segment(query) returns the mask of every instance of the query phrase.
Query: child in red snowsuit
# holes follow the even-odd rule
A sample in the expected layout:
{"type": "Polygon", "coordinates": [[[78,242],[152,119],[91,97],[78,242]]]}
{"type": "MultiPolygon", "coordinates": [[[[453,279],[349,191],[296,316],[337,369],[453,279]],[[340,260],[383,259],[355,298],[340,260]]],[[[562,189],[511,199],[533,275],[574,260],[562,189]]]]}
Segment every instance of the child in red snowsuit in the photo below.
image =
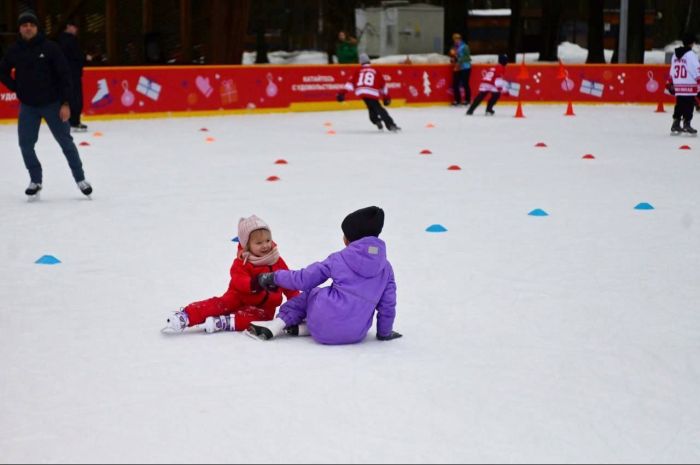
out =
{"type": "Polygon", "coordinates": [[[272,240],[270,228],[263,220],[254,215],[248,218],[241,218],[238,225],[238,234],[239,244],[237,256],[232,265],[230,272],[231,278],[228,290],[223,295],[192,303],[167,318],[165,332],[182,332],[188,327],[204,324],[204,329],[209,333],[223,330],[228,331],[244,331],[252,320],[273,320],[277,308],[281,305],[284,294],[288,300],[298,295],[300,291],[278,288],[272,291],[261,289],[257,285],[257,276],[262,273],[289,269],[279,254],[277,246],[272,240]]]}

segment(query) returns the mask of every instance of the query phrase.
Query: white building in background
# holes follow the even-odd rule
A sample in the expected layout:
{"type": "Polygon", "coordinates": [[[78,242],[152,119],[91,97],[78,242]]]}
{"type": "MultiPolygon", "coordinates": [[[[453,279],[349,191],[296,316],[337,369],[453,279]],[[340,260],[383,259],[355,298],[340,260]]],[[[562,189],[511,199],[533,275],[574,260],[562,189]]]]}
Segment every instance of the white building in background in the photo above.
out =
{"type": "Polygon", "coordinates": [[[356,25],[359,42],[359,50],[373,57],[377,56],[430,53],[444,53],[444,8],[427,4],[410,4],[400,1],[396,2],[388,1],[382,3],[382,7],[374,7],[355,10],[356,25]]]}

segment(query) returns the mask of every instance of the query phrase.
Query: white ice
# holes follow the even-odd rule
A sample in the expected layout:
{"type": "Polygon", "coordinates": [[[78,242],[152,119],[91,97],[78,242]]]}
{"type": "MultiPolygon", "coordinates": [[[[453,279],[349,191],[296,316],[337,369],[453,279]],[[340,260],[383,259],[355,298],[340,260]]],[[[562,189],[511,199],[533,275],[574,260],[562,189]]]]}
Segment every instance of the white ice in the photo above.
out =
{"type": "Polygon", "coordinates": [[[360,111],[145,120],[88,121],[90,132],[77,136],[87,175],[96,190],[91,201],[82,197],[48,129],[43,126],[37,151],[45,167],[41,201],[28,203],[23,193],[28,180],[17,145],[15,124],[0,127],[0,462],[143,462],[300,462],[304,463],[571,462],[697,463],[700,459],[700,147],[697,138],[669,136],[670,114],[655,113],[652,106],[575,106],[576,117],[564,117],[565,105],[524,105],[526,119],[513,118],[514,106],[498,105],[496,117],[464,116],[464,108],[389,108],[403,133],[379,133],[360,111]],[[397,278],[399,297],[395,327],[405,338],[385,343],[374,340],[374,328],[361,345],[324,347],[307,338],[285,338],[261,343],[242,334],[193,332],[167,337],[159,332],[168,313],[190,302],[222,294],[227,287],[238,218],[255,213],[269,222],[283,257],[295,269],[322,259],[342,246],[340,224],[347,212],[375,204],[386,209],[385,239],[397,278]],[[33,263],[42,255],[53,255],[63,263],[51,266],[33,263]],[[434,223],[447,227],[446,233],[425,232],[434,223]],[[549,212],[548,218],[527,215],[537,207],[549,212]],[[654,205],[655,211],[634,210],[641,201],[654,205]],[[328,136],[327,121],[337,133],[328,136]]]}

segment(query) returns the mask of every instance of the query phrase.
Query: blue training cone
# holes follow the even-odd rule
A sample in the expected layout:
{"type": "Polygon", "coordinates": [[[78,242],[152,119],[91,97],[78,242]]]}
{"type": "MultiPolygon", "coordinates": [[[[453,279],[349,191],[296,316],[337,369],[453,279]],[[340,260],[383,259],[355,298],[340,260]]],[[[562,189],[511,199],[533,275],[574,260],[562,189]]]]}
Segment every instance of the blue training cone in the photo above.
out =
{"type": "Polygon", "coordinates": [[[34,264],[51,265],[59,264],[62,262],[55,257],[50,255],[45,255],[36,260],[34,264]]]}
{"type": "Polygon", "coordinates": [[[636,206],[635,207],[636,210],[654,210],[654,208],[651,204],[644,202],[642,203],[640,203],[636,206]]]}
{"type": "Polygon", "coordinates": [[[528,215],[532,216],[536,216],[541,217],[549,216],[549,214],[545,211],[541,209],[535,209],[528,213],[528,215]]]}
{"type": "Polygon", "coordinates": [[[447,232],[447,229],[443,226],[439,224],[433,224],[426,229],[426,232],[439,233],[443,232],[447,232]]]}
{"type": "Polygon", "coordinates": [[[240,242],[239,239],[239,237],[237,236],[233,238],[232,241],[232,242],[236,242],[236,243],[240,242]]]}

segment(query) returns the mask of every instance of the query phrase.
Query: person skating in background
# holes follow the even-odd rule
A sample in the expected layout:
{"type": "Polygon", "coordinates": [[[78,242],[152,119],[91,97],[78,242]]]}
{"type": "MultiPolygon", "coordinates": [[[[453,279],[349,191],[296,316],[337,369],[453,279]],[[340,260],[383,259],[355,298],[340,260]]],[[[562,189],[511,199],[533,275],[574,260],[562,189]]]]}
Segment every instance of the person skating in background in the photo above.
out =
{"type": "Polygon", "coordinates": [[[69,121],[71,114],[69,102],[72,98],[72,87],[69,67],[65,57],[57,44],[46,39],[39,29],[39,20],[33,12],[25,12],[18,17],[19,37],[0,62],[0,80],[7,88],[16,93],[20,104],[18,120],[18,136],[23,159],[30,176],[30,183],[25,192],[30,197],[36,196],[42,189],[43,177],[42,166],[35,151],[42,118],[46,121],[53,136],[60,146],[72,172],[74,179],[82,193],[88,196],[93,192],[92,186],[86,181],[81,158],[71,136],[69,121]]]}
{"type": "Polygon", "coordinates": [[[672,60],[667,83],[667,88],[671,94],[675,96],[676,102],[673,114],[673,123],[671,129],[673,135],[684,133],[696,135],[698,131],[691,126],[696,98],[700,90],[700,64],[697,56],[693,50],[693,46],[697,38],[692,34],[686,34],[682,39],[683,45],[675,49],[672,60]]]}
{"type": "Polygon", "coordinates": [[[456,106],[462,104],[461,89],[464,88],[464,105],[469,105],[471,101],[470,76],[471,72],[471,59],[470,50],[468,44],[464,41],[458,32],[452,35],[453,41],[453,45],[449,53],[451,62],[453,66],[453,93],[454,99],[452,105],[456,106]]]}
{"type": "Polygon", "coordinates": [[[345,248],[330,255],[325,261],[314,263],[299,271],[281,271],[261,274],[258,279],[261,288],[274,289],[278,286],[302,290],[302,294],[284,304],[280,309],[278,317],[271,321],[252,322],[248,330],[249,334],[263,340],[271,339],[283,333],[301,336],[309,335],[317,342],[330,345],[358,343],[364,339],[372,325],[374,314],[376,310],[376,338],[385,342],[402,336],[393,330],[396,311],[396,284],[393,269],[386,256],[386,244],[378,237],[384,226],[384,210],[375,206],[356,210],[345,218],[341,226],[345,248]],[[318,287],[330,278],[333,284],[326,287],[318,287]]]}
{"type": "Polygon", "coordinates": [[[346,84],[345,89],[337,94],[337,98],[338,102],[344,102],[346,92],[353,92],[358,97],[362,99],[368,109],[370,121],[381,131],[385,125],[389,131],[395,132],[401,129],[396,124],[382,104],[389,106],[391,101],[387,86],[382,75],[376,68],[372,67],[369,57],[366,53],[362,53],[359,58],[361,66],[346,84]],[[382,103],[379,102],[381,97],[382,103]]]}
{"type": "Polygon", "coordinates": [[[72,85],[73,91],[70,103],[71,114],[69,122],[71,127],[74,132],[83,132],[87,131],[87,126],[81,123],[81,116],[83,109],[83,93],[82,80],[86,57],[82,50],[77,36],[79,31],[77,21],[73,20],[69,20],[64,31],[58,36],[58,42],[68,62],[71,73],[72,85]]]}
{"type": "Polygon", "coordinates": [[[345,31],[339,31],[338,35],[338,39],[336,43],[336,56],[339,64],[354,64],[358,63],[358,52],[357,39],[353,37],[348,37],[345,31]]]}
{"type": "Polygon", "coordinates": [[[238,251],[230,270],[230,281],[228,289],[221,297],[215,297],[193,303],[167,317],[163,332],[181,333],[187,328],[203,324],[203,329],[208,333],[223,331],[244,331],[250,322],[258,320],[272,320],[276,310],[282,302],[284,294],[288,300],[295,297],[300,293],[294,290],[280,289],[270,290],[260,289],[257,283],[257,278],[260,273],[289,269],[280,255],[277,246],[272,239],[270,227],[259,217],[253,215],[247,218],[240,218],[238,225],[238,236],[239,242],[238,251]]]}
{"type": "Polygon", "coordinates": [[[466,113],[466,115],[472,115],[476,109],[488,94],[491,94],[485,112],[486,116],[492,116],[495,114],[494,107],[500,98],[501,93],[505,91],[503,78],[505,73],[505,69],[508,62],[508,56],[502,53],[498,58],[498,65],[490,67],[484,73],[479,88],[479,92],[466,113]]]}

